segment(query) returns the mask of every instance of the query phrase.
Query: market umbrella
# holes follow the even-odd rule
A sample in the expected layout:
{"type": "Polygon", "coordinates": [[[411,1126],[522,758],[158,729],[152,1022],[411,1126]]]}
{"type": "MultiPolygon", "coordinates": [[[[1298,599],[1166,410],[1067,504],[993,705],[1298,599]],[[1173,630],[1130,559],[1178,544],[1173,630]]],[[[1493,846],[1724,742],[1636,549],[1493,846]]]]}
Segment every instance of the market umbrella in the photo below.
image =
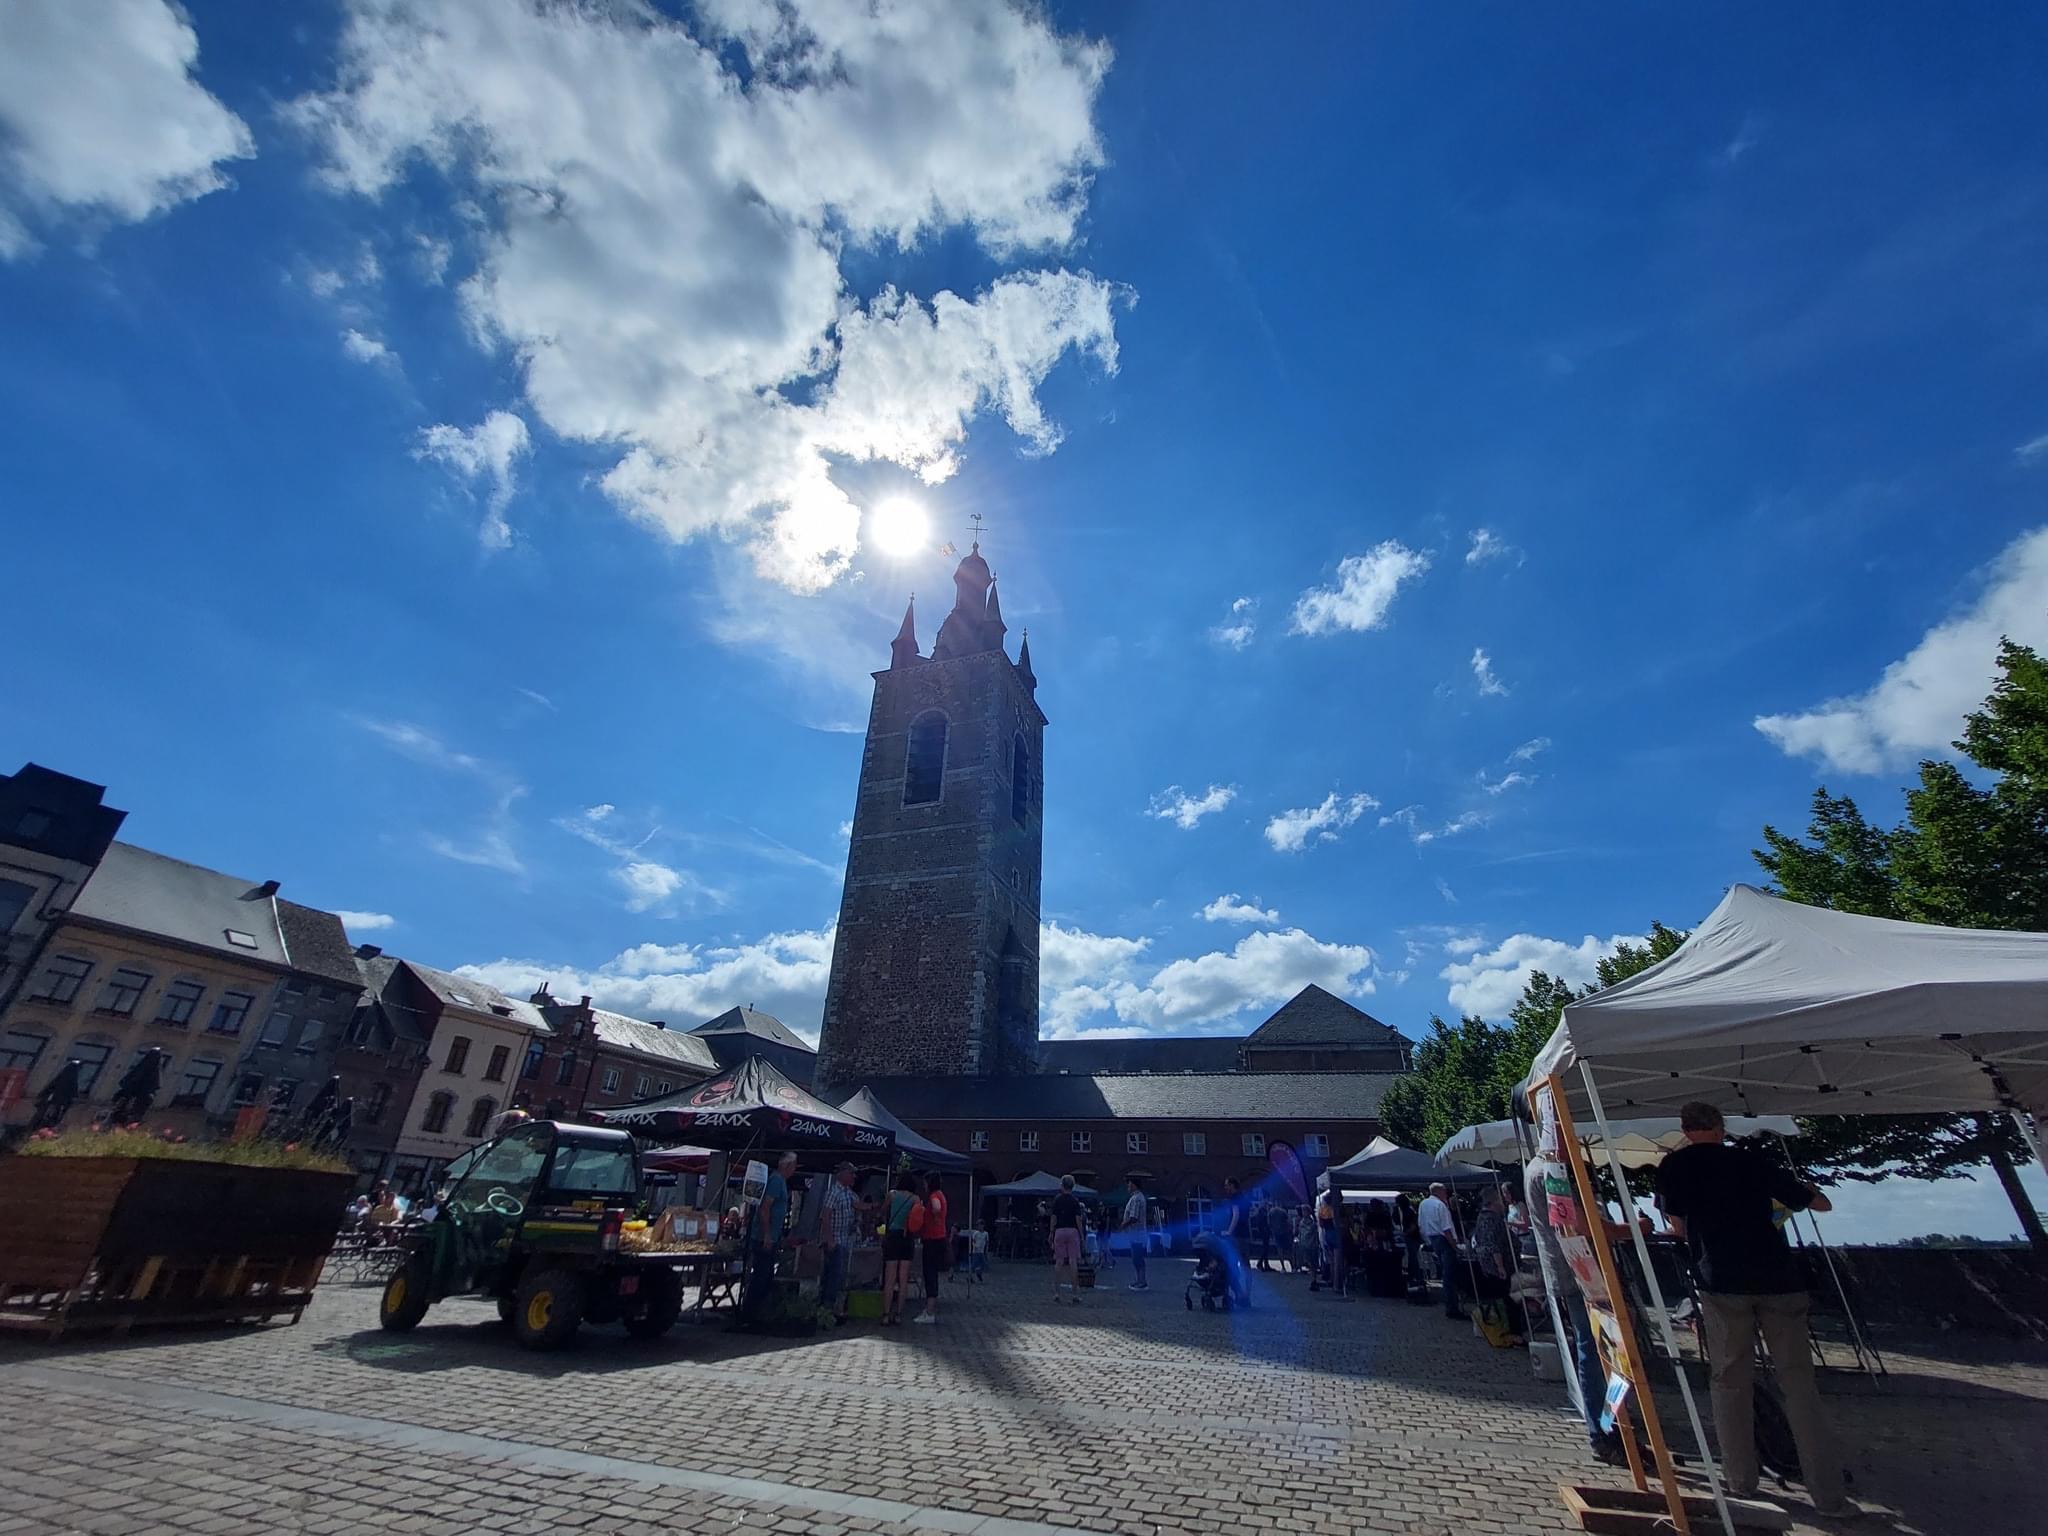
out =
{"type": "MultiPolygon", "coordinates": [[[[1519,1163],[1525,1159],[1512,1119],[1466,1126],[1447,1139],[1435,1156],[1439,1164],[1519,1163]]],[[[1611,1121],[1612,1147],[1623,1166],[1633,1168],[1653,1166],[1686,1141],[1676,1119],[1656,1118],[1611,1121]]],[[[1796,1120],[1788,1116],[1726,1116],[1726,1133],[1735,1139],[1769,1133],[1787,1137],[1798,1135],[1796,1120]]],[[[1604,1153],[1610,1143],[1603,1141],[1595,1125],[1578,1125],[1581,1144],[1604,1153]]]]}
{"type": "Polygon", "coordinates": [[[684,1143],[727,1152],[759,1145],[790,1149],[854,1149],[888,1153],[895,1148],[895,1133],[830,1104],[792,1082],[764,1058],[747,1058],[727,1071],[668,1095],[593,1113],[600,1124],[626,1130],[645,1140],[671,1145],[684,1143]]]}
{"type": "Polygon", "coordinates": [[[33,1129],[57,1128],[81,1095],[80,1079],[84,1069],[84,1062],[76,1057],[69,1059],[37,1096],[33,1129]]]}
{"type": "Polygon", "coordinates": [[[167,1053],[157,1047],[149,1047],[142,1052],[119,1081],[108,1110],[109,1123],[122,1124],[138,1121],[148,1112],[160,1087],[167,1053]]]}

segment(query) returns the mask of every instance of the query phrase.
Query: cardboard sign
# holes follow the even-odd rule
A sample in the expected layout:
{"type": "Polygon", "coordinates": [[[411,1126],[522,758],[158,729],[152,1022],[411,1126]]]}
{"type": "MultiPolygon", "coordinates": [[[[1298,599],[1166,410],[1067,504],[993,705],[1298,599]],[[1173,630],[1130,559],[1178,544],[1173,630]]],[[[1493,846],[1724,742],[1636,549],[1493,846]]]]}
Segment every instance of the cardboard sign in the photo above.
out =
{"type": "Polygon", "coordinates": [[[1603,1432],[1612,1432],[1618,1421],[1619,1411],[1632,1389],[1629,1380],[1617,1371],[1609,1374],[1603,1400],[1603,1408],[1599,1422],[1603,1432]]]}
{"type": "Polygon", "coordinates": [[[742,1197],[747,1202],[759,1202],[764,1196],[769,1171],[766,1164],[758,1160],[750,1160],[746,1165],[742,1185],[742,1197]]]}

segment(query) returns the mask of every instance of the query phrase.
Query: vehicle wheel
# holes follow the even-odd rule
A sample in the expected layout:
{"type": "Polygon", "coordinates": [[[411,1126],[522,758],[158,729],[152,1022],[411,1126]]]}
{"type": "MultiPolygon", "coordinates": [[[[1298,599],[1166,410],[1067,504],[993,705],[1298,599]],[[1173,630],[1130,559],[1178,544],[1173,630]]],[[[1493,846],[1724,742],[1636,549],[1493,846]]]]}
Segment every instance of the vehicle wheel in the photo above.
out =
{"type": "Polygon", "coordinates": [[[419,1267],[405,1263],[394,1271],[385,1286],[381,1297],[379,1320],[383,1329],[396,1332],[410,1331],[421,1321],[428,1309],[431,1301],[427,1277],[419,1267]]]}
{"type": "Polygon", "coordinates": [[[649,1276],[646,1283],[647,1293],[644,1305],[623,1320],[626,1331],[634,1338],[651,1339],[665,1335],[675,1324],[683,1310],[683,1288],[674,1274],[649,1276]]]}
{"type": "Polygon", "coordinates": [[[582,1280],[573,1272],[561,1269],[544,1269],[523,1279],[515,1292],[513,1323],[516,1338],[523,1346],[537,1350],[553,1350],[568,1344],[581,1324],[584,1309],[582,1280]]]}
{"type": "Polygon", "coordinates": [[[498,1317],[502,1323],[509,1324],[513,1322],[515,1316],[516,1304],[514,1296],[500,1296],[496,1302],[498,1317]]]}

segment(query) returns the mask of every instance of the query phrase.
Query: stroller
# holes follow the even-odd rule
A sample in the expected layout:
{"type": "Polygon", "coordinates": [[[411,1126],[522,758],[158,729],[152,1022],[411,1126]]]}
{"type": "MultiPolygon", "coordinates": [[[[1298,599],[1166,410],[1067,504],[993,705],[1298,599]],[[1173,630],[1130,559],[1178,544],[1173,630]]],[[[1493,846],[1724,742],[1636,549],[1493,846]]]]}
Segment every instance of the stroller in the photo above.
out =
{"type": "Polygon", "coordinates": [[[1185,1307],[1192,1312],[1198,1301],[1204,1311],[1229,1311],[1232,1304],[1232,1280],[1228,1258],[1223,1245],[1213,1233],[1203,1232],[1195,1237],[1192,1244],[1195,1257],[1195,1268],[1184,1292],[1185,1307]]]}

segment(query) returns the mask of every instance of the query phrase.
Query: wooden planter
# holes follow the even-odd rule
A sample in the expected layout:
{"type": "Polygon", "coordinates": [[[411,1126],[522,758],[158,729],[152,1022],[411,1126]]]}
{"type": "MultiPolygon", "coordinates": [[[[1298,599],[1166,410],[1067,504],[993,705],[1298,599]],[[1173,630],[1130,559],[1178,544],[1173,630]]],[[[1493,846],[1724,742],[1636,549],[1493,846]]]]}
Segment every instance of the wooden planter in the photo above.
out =
{"type": "Polygon", "coordinates": [[[354,1180],[350,1173],[251,1167],[164,1158],[16,1156],[0,1159],[0,1326],[59,1334],[70,1328],[107,1325],[123,1331],[137,1323],[257,1319],[289,1312],[295,1322],[309,1300],[335,1238],[354,1180]]]}

